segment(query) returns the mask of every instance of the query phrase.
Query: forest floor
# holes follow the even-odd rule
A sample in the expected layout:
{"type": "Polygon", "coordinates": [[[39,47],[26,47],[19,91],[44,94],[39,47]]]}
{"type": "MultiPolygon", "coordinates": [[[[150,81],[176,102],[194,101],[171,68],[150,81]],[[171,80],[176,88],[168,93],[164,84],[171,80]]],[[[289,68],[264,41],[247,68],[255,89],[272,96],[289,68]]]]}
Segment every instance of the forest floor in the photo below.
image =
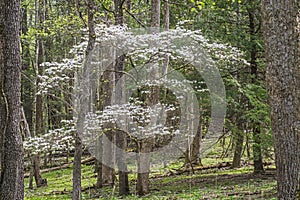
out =
{"type": "MultiPolygon", "coordinates": [[[[156,168],[151,172],[150,185],[151,194],[144,197],[138,197],[135,193],[136,173],[129,174],[130,186],[131,195],[124,197],[118,196],[118,186],[106,186],[100,189],[95,189],[94,185],[96,182],[96,175],[94,172],[94,166],[88,163],[82,165],[82,175],[83,199],[154,199],[176,200],[183,199],[205,199],[209,200],[220,199],[256,199],[254,200],[276,199],[276,186],[274,165],[266,165],[264,174],[253,174],[253,166],[250,164],[246,164],[242,167],[237,169],[230,169],[228,160],[221,159],[203,159],[203,166],[195,168],[192,170],[183,170],[181,161],[179,161],[170,165],[166,168],[156,168]]],[[[25,190],[26,200],[56,200],[71,199],[72,183],[72,164],[68,168],[62,169],[58,169],[48,172],[42,174],[43,178],[47,178],[48,182],[48,186],[42,188],[28,189],[28,178],[25,179],[25,190]]]]}

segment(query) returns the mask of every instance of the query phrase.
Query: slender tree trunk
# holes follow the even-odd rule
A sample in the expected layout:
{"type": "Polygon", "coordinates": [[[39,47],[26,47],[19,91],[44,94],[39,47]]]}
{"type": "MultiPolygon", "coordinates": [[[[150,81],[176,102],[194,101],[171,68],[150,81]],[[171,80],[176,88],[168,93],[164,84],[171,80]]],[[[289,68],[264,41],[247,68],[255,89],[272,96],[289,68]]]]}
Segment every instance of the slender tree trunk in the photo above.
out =
{"type": "MultiPolygon", "coordinates": [[[[43,109],[43,98],[41,94],[36,93],[35,96],[35,130],[32,135],[33,137],[36,136],[44,134],[44,130],[43,109]]],[[[36,61],[35,65],[36,69],[35,68],[36,74],[36,86],[34,87],[38,88],[41,81],[40,80],[39,76],[41,76],[43,72],[43,68],[40,64],[45,61],[43,40],[39,37],[37,37],[36,42],[36,61]]],[[[33,173],[37,187],[45,186],[48,184],[47,183],[46,179],[43,179],[40,170],[40,156],[38,155],[33,155],[32,157],[33,173]]],[[[45,20],[43,16],[44,16],[44,2],[41,0],[35,1],[36,5],[36,28],[41,29],[41,25],[45,20]]],[[[32,186],[31,182],[29,186],[32,186]]]]}
{"type": "MultiPolygon", "coordinates": [[[[36,76],[36,88],[38,88],[41,82],[39,76],[42,76],[43,72],[43,67],[40,65],[45,61],[44,50],[44,44],[43,39],[39,36],[37,36],[36,43],[36,60],[35,64],[36,70],[35,68],[36,76]]],[[[44,133],[44,128],[43,109],[43,99],[42,95],[37,92],[39,91],[36,91],[35,108],[35,135],[45,134],[44,133]]],[[[44,21],[43,17],[44,5],[42,0],[37,0],[36,3],[36,28],[38,29],[42,29],[42,24],[44,21]]]]}
{"type": "Polygon", "coordinates": [[[197,132],[194,138],[193,137],[193,141],[186,153],[185,158],[185,163],[187,167],[191,167],[199,165],[201,165],[200,154],[201,143],[202,135],[202,130],[201,121],[200,121],[197,132]]]}
{"type": "Polygon", "coordinates": [[[253,151],[254,169],[254,173],[260,173],[264,172],[263,162],[262,158],[261,141],[261,134],[259,125],[256,123],[255,122],[253,129],[253,138],[254,142],[253,147],[253,151]]]}
{"type": "Polygon", "coordinates": [[[0,57],[4,56],[0,63],[3,73],[1,79],[3,78],[3,96],[5,100],[7,114],[5,118],[7,117],[5,130],[2,138],[4,145],[0,186],[0,200],[20,200],[24,199],[24,162],[23,158],[24,154],[22,137],[20,132],[21,110],[21,69],[20,46],[20,0],[6,0],[0,2],[0,11],[1,15],[0,22],[0,43],[2,47],[0,51],[0,57]]]}
{"type": "Polygon", "coordinates": [[[81,192],[81,169],[82,147],[82,142],[80,137],[83,133],[84,129],[85,114],[86,115],[88,111],[89,105],[90,94],[85,93],[90,90],[90,82],[89,78],[92,72],[90,68],[91,66],[92,52],[94,48],[96,37],[95,39],[94,16],[94,8],[95,10],[94,0],[88,0],[88,26],[89,36],[88,45],[86,51],[86,59],[83,67],[82,74],[79,74],[80,77],[79,82],[80,86],[79,99],[79,109],[78,118],[76,126],[77,126],[77,131],[74,137],[75,141],[75,151],[74,155],[73,174],[73,183],[72,200],[81,200],[82,197],[81,192]]]}
{"type": "MultiPolygon", "coordinates": [[[[138,150],[137,160],[138,166],[137,189],[138,194],[141,196],[145,195],[149,193],[149,184],[150,162],[150,154],[152,150],[153,142],[153,138],[149,138],[147,139],[141,139],[138,143],[138,150]]],[[[151,3],[151,27],[153,32],[159,32],[160,24],[160,0],[152,0],[151,3]]],[[[155,86],[155,87],[151,88],[150,90],[150,94],[147,98],[147,104],[148,106],[152,106],[158,103],[159,99],[159,88],[155,86]]],[[[150,80],[154,80],[158,75],[158,63],[154,63],[153,65],[153,69],[151,69],[150,78],[150,80]]]]}
{"type": "MultiPolygon", "coordinates": [[[[257,49],[255,39],[256,34],[255,25],[255,21],[254,14],[255,10],[248,7],[249,25],[250,41],[251,45],[250,54],[250,65],[251,83],[254,84],[258,81],[258,77],[257,56],[257,49]]],[[[254,143],[253,144],[253,151],[254,169],[254,173],[261,173],[264,171],[262,154],[261,143],[262,143],[261,138],[260,123],[258,122],[252,122],[251,125],[252,125],[253,139],[254,143]]]]}
{"type": "Polygon", "coordinates": [[[81,166],[82,148],[82,142],[80,137],[79,136],[83,131],[83,124],[84,120],[82,116],[81,115],[78,119],[77,125],[77,133],[74,139],[75,139],[75,149],[73,165],[73,183],[72,200],[81,200],[81,166]]]}
{"type": "Polygon", "coordinates": [[[102,138],[99,137],[96,142],[96,147],[97,151],[96,152],[96,157],[97,159],[95,163],[95,172],[97,173],[97,177],[96,186],[97,188],[101,188],[103,186],[102,175],[102,157],[103,153],[102,138]]]}
{"type": "Polygon", "coordinates": [[[263,27],[267,65],[267,77],[268,91],[270,98],[271,116],[272,130],[274,137],[275,154],[277,174],[277,195],[279,200],[295,200],[297,195],[297,188],[299,187],[300,165],[300,86],[300,26],[300,1],[290,0],[280,0],[276,1],[262,0],[261,6],[262,10],[263,27]]]}
{"type": "MultiPolygon", "coordinates": [[[[116,152],[116,159],[119,171],[118,173],[119,179],[119,194],[121,195],[125,195],[129,194],[129,185],[127,167],[125,155],[123,154],[123,150],[125,151],[127,147],[127,134],[121,131],[117,131],[116,135],[116,139],[117,147],[119,148],[116,152]]],[[[115,85],[119,84],[120,86],[121,87],[116,87],[115,92],[115,103],[118,104],[122,104],[124,99],[124,81],[123,74],[125,62],[125,55],[122,55],[118,58],[116,58],[115,69],[115,85]]],[[[120,0],[114,0],[115,8],[115,24],[118,25],[124,25],[124,20],[123,7],[124,1],[120,0]]],[[[118,56],[118,51],[117,54],[118,56]]]]}
{"type": "Polygon", "coordinates": [[[154,28],[159,28],[160,26],[160,9],[161,5],[160,7],[161,1],[159,0],[152,0],[151,3],[151,27],[154,28]]]}
{"type": "MultiPolygon", "coordinates": [[[[27,78],[30,77],[30,73],[26,73],[29,68],[30,70],[30,56],[29,45],[27,42],[21,41],[22,55],[22,69],[23,71],[26,75],[26,77],[22,76],[22,84],[21,82],[22,90],[22,103],[27,121],[29,126],[29,130],[33,130],[32,118],[33,111],[32,107],[34,98],[32,94],[33,92],[33,86],[32,82],[27,78]]],[[[22,17],[21,30],[23,35],[27,35],[28,30],[28,26],[27,24],[28,22],[27,17],[28,19],[27,10],[27,6],[24,5],[22,11],[22,17]]]]}
{"type": "MultiPolygon", "coordinates": [[[[115,181],[115,171],[113,167],[111,167],[115,165],[115,152],[114,145],[111,144],[115,143],[115,135],[113,131],[109,130],[105,132],[105,134],[106,138],[112,142],[112,143],[106,142],[102,137],[102,169],[102,173],[101,171],[102,176],[101,180],[103,185],[104,184],[113,185],[115,181]]],[[[103,100],[102,109],[105,109],[105,107],[111,105],[112,98],[112,94],[115,83],[114,80],[114,75],[115,74],[110,71],[104,71],[103,75],[102,88],[102,97],[101,99],[103,100]]],[[[107,123],[104,125],[107,129],[111,128],[111,124],[107,123]]],[[[108,67],[109,69],[107,70],[114,70],[114,65],[112,64],[108,67]]],[[[113,54],[109,48],[109,53],[113,54]]]]}
{"type": "Polygon", "coordinates": [[[0,127],[0,182],[1,180],[3,166],[4,154],[4,137],[5,129],[7,121],[7,113],[5,100],[4,91],[4,57],[3,53],[4,47],[3,35],[4,21],[4,14],[3,10],[1,10],[4,6],[3,1],[0,2],[0,122],[1,120],[0,127]]]}

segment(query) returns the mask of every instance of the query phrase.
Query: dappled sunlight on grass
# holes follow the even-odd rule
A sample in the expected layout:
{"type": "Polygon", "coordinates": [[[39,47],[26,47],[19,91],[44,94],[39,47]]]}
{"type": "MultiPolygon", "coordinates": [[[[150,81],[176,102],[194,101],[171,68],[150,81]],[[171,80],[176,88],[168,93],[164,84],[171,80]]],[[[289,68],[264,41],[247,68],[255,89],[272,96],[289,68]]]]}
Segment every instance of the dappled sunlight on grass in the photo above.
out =
{"type": "MultiPolygon", "coordinates": [[[[275,192],[276,184],[274,176],[274,167],[270,165],[267,175],[256,175],[252,174],[253,170],[253,166],[246,166],[236,169],[222,168],[220,169],[216,168],[201,170],[198,168],[194,171],[186,171],[176,176],[176,169],[183,169],[183,162],[178,160],[164,168],[160,166],[151,173],[150,184],[151,195],[141,198],[135,195],[135,187],[137,175],[134,173],[130,173],[129,176],[131,195],[121,198],[124,199],[211,199],[271,199],[275,197],[275,192]],[[174,171],[173,175],[170,171],[174,171]]],[[[39,188],[32,190],[28,190],[28,178],[25,179],[26,197],[27,200],[53,200],[58,200],[71,199],[72,183],[72,164],[69,168],[50,172],[43,174],[43,178],[47,178],[48,182],[48,187],[39,188]]],[[[96,178],[93,165],[82,165],[82,188],[86,189],[83,194],[83,199],[119,199],[118,194],[118,187],[107,186],[100,189],[95,189],[96,178]]],[[[229,162],[229,159],[222,159],[204,158],[202,162],[205,166],[218,165],[218,163],[229,162]]]]}

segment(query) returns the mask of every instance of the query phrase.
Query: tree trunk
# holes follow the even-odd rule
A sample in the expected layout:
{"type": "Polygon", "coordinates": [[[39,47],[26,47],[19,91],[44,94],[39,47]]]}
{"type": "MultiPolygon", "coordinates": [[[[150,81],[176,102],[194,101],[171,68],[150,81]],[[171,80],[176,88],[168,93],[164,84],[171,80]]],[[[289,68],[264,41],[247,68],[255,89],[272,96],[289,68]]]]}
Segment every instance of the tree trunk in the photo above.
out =
{"type": "Polygon", "coordinates": [[[274,137],[275,154],[277,173],[277,179],[278,199],[292,200],[296,200],[297,187],[299,187],[300,155],[300,82],[300,30],[300,2],[292,0],[284,0],[275,1],[263,0],[261,4],[264,33],[265,47],[267,63],[267,75],[268,91],[270,99],[272,130],[274,137]]]}
{"type": "Polygon", "coordinates": [[[96,147],[97,151],[96,152],[96,159],[97,159],[95,163],[95,172],[97,173],[97,177],[96,186],[97,188],[101,188],[103,186],[102,175],[102,157],[103,153],[102,138],[98,138],[96,142],[96,147]]]}
{"type": "MultiPolygon", "coordinates": [[[[22,94],[22,103],[27,121],[29,126],[29,130],[33,130],[32,117],[33,111],[32,107],[34,99],[33,95],[31,95],[34,91],[33,92],[33,87],[34,87],[31,81],[26,77],[22,76],[22,83],[21,81],[22,90],[21,88],[22,94]]],[[[22,55],[22,69],[24,74],[25,72],[27,77],[29,73],[26,71],[30,69],[30,49],[29,51],[30,45],[25,41],[21,41],[22,55]]],[[[22,15],[21,30],[23,35],[27,35],[28,29],[28,22],[27,17],[28,19],[27,10],[27,6],[23,5],[22,11],[22,15]]]]}
{"type": "Polygon", "coordinates": [[[78,98],[79,98],[79,107],[77,123],[76,125],[77,129],[75,136],[74,135],[75,143],[74,161],[73,170],[73,183],[72,200],[81,200],[82,196],[81,195],[81,169],[82,147],[82,142],[80,136],[82,136],[84,130],[84,126],[85,116],[88,113],[90,94],[86,94],[87,91],[90,91],[90,82],[89,78],[92,72],[90,68],[91,64],[92,52],[94,48],[96,37],[95,39],[94,20],[94,0],[88,0],[88,24],[89,38],[87,47],[85,55],[86,57],[83,68],[82,73],[83,74],[79,74],[79,83],[80,90],[78,98]]]}
{"type": "MultiPolygon", "coordinates": [[[[148,138],[150,139],[141,139],[138,143],[138,154],[137,158],[138,168],[137,187],[137,191],[140,196],[145,195],[149,193],[149,184],[150,162],[150,154],[152,150],[153,142],[153,138],[148,138]]],[[[160,24],[160,0],[152,0],[151,3],[151,27],[153,32],[159,32],[160,24]]],[[[148,106],[152,106],[158,103],[159,99],[159,88],[156,86],[150,89],[150,93],[147,98],[147,104],[148,106]]],[[[152,80],[156,79],[158,75],[158,63],[153,63],[153,67],[151,71],[149,79],[152,80]]]]}
{"type": "MultiPolygon", "coordinates": [[[[113,132],[111,131],[109,131],[105,133],[105,134],[108,140],[112,142],[103,142],[103,148],[102,153],[103,151],[102,158],[102,164],[103,162],[102,169],[102,184],[107,185],[113,185],[115,181],[115,172],[114,168],[111,167],[114,166],[115,162],[114,148],[112,144],[116,143],[115,142],[115,136],[113,132]]],[[[106,126],[109,127],[110,127],[110,125],[106,126]]]]}
{"type": "MultiPolygon", "coordinates": [[[[44,130],[43,109],[43,98],[41,94],[35,94],[35,130],[32,135],[34,138],[34,136],[38,136],[42,134],[44,134],[44,130]]],[[[42,38],[37,38],[36,41],[36,61],[35,65],[36,69],[35,68],[36,76],[36,83],[35,87],[38,88],[40,84],[41,80],[40,80],[39,76],[41,76],[43,72],[43,68],[41,65],[45,60],[44,51],[44,47],[42,38]]],[[[33,155],[32,160],[33,169],[33,173],[37,187],[45,186],[48,184],[47,183],[46,179],[42,179],[42,176],[40,172],[40,156],[38,155],[33,155]]],[[[36,27],[37,29],[41,29],[41,24],[45,21],[44,16],[44,2],[41,0],[35,1],[36,5],[36,27]]],[[[30,185],[32,185],[31,182],[30,185]]],[[[36,91],[37,93],[37,88],[36,91]]]]}
{"type": "MultiPolygon", "coordinates": [[[[116,154],[116,159],[119,171],[118,173],[119,179],[119,194],[121,195],[125,195],[129,194],[129,185],[126,159],[124,153],[123,155],[123,151],[125,151],[127,147],[127,134],[121,131],[117,131],[116,136],[116,144],[119,149],[117,149],[116,154]]],[[[118,58],[116,58],[115,69],[115,85],[119,84],[120,86],[115,89],[115,103],[118,104],[122,104],[125,96],[124,93],[124,81],[123,74],[125,62],[125,55],[122,55],[118,58]]],[[[114,0],[115,8],[115,24],[118,25],[124,25],[123,6],[124,1],[118,0],[114,0]]],[[[119,54],[117,51],[117,55],[119,54]]]]}
{"type": "Polygon", "coordinates": [[[139,142],[138,149],[139,149],[137,157],[138,170],[137,185],[137,191],[138,195],[142,196],[147,194],[150,192],[149,187],[149,183],[150,163],[150,153],[152,149],[152,138],[148,139],[150,140],[144,139],[143,139],[139,142]]]}
{"type": "Polygon", "coordinates": [[[199,165],[201,165],[200,152],[202,137],[202,123],[200,118],[199,123],[199,124],[197,132],[189,149],[186,151],[185,160],[185,164],[187,167],[191,167],[199,165]]]}
{"type": "MultiPolygon", "coordinates": [[[[246,109],[249,109],[245,107],[247,99],[244,94],[238,94],[238,101],[241,106],[237,109],[236,113],[233,114],[233,123],[235,124],[233,132],[233,140],[234,154],[233,161],[231,167],[231,168],[235,168],[240,167],[241,157],[242,159],[243,147],[244,138],[245,134],[244,131],[246,128],[246,124],[244,119],[243,118],[244,113],[242,112],[246,109]]],[[[246,77],[241,76],[243,75],[238,75],[238,79],[241,81],[247,82],[246,81],[246,77]]]]}
{"type": "MultiPolygon", "coordinates": [[[[113,131],[109,130],[105,132],[105,134],[106,138],[111,141],[111,143],[104,140],[104,138],[100,138],[101,141],[102,139],[102,160],[100,161],[102,164],[101,170],[102,177],[97,181],[102,181],[100,185],[106,184],[113,185],[115,180],[115,171],[113,167],[114,167],[115,163],[115,151],[114,147],[115,139],[115,134],[113,131]]],[[[113,93],[115,85],[115,80],[114,76],[115,74],[111,72],[114,71],[114,64],[110,62],[108,66],[104,64],[104,66],[107,66],[107,70],[106,68],[101,78],[101,97],[100,95],[101,103],[100,108],[101,110],[105,109],[106,106],[110,106],[111,105],[113,93]]],[[[110,54],[108,55],[103,55],[104,57],[108,56],[109,57],[113,57],[114,53],[114,48],[108,47],[102,52],[105,54],[110,54]]],[[[107,123],[103,125],[106,126],[104,127],[108,129],[112,128],[111,124],[107,123]]]]}
{"type": "Polygon", "coordinates": [[[241,162],[243,151],[244,136],[243,129],[238,129],[234,135],[234,140],[233,140],[235,144],[234,145],[234,151],[232,163],[231,168],[237,168],[241,166],[241,162]]]}
{"type": "Polygon", "coordinates": [[[0,122],[1,120],[0,127],[0,181],[1,179],[3,165],[4,147],[4,136],[7,119],[7,113],[5,100],[4,91],[4,57],[3,53],[4,47],[4,43],[2,33],[3,35],[2,29],[4,21],[3,19],[4,19],[3,11],[1,9],[4,6],[2,1],[0,2],[0,122]]]}
{"type": "Polygon", "coordinates": [[[253,129],[253,138],[254,142],[253,147],[253,153],[254,169],[254,173],[260,173],[264,172],[263,162],[262,158],[261,141],[261,136],[259,124],[258,126],[256,122],[254,125],[255,127],[253,129]]]}
{"type": "MultiPolygon", "coordinates": [[[[248,8],[249,24],[250,41],[251,45],[250,52],[250,65],[251,83],[254,84],[258,81],[258,76],[257,57],[257,47],[255,39],[256,34],[255,25],[254,12],[256,11],[252,8],[248,8]]],[[[261,144],[262,143],[261,138],[260,123],[256,121],[252,122],[251,121],[253,136],[253,153],[254,169],[254,173],[260,173],[264,172],[263,162],[261,144]]]]}
{"type": "MultiPolygon", "coordinates": [[[[41,82],[39,76],[42,76],[43,72],[43,67],[40,65],[45,61],[44,44],[43,39],[39,36],[37,36],[36,43],[36,60],[35,64],[36,70],[35,68],[36,78],[36,88],[38,88],[41,82]]],[[[44,134],[44,130],[43,109],[43,98],[41,94],[36,93],[35,96],[36,96],[35,103],[35,135],[37,136],[41,134],[44,134]]],[[[36,28],[38,29],[42,29],[41,26],[43,24],[44,20],[43,18],[44,14],[43,15],[44,8],[43,1],[41,0],[37,0],[36,3],[36,28]]],[[[36,92],[38,92],[37,89],[36,92]]]]}
{"type": "Polygon", "coordinates": [[[0,20],[0,42],[2,47],[0,51],[0,57],[4,56],[0,63],[3,73],[1,79],[3,78],[3,96],[5,100],[7,115],[3,117],[6,118],[6,125],[3,136],[4,150],[3,155],[1,176],[0,185],[0,200],[20,200],[24,199],[24,162],[23,157],[24,155],[22,137],[20,131],[20,125],[21,117],[20,113],[21,105],[21,69],[20,46],[20,0],[6,0],[1,2],[0,9],[1,16],[0,20]]]}
{"type": "Polygon", "coordinates": [[[83,131],[83,125],[84,119],[78,119],[77,125],[78,123],[77,130],[77,134],[74,139],[75,139],[75,149],[73,165],[73,183],[72,200],[81,200],[81,167],[82,149],[82,142],[80,137],[79,136],[83,131]]]}
{"type": "MultiPolygon", "coordinates": [[[[107,139],[112,142],[105,142],[102,137],[102,162],[101,160],[102,166],[102,173],[101,171],[102,177],[102,184],[106,184],[113,185],[115,180],[115,171],[113,167],[115,163],[115,156],[114,147],[115,139],[115,135],[113,131],[109,130],[104,133],[107,139]]],[[[102,98],[101,98],[103,101],[102,105],[102,109],[105,109],[105,107],[111,105],[112,92],[115,84],[114,81],[114,74],[110,71],[104,71],[103,75],[102,88],[102,98]]],[[[111,128],[111,124],[107,123],[104,126],[109,129],[111,128]]],[[[114,65],[110,65],[108,70],[113,70],[114,65]]]]}
{"type": "Polygon", "coordinates": [[[160,28],[160,0],[152,0],[151,3],[151,27],[154,28],[160,28]]]}

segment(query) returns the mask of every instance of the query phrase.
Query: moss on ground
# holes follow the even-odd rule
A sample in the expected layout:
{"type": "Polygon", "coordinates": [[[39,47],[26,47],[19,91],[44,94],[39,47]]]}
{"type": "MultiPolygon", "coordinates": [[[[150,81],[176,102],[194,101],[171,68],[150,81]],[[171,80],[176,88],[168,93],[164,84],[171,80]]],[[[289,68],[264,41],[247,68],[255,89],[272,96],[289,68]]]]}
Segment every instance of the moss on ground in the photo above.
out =
{"type": "MultiPolygon", "coordinates": [[[[168,200],[183,199],[275,199],[276,193],[276,186],[274,170],[273,166],[262,175],[256,175],[252,174],[252,166],[247,166],[237,169],[219,169],[197,170],[194,174],[191,172],[187,172],[180,175],[166,175],[171,170],[182,167],[182,162],[175,162],[163,170],[159,168],[155,170],[155,174],[151,175],[150,183],[151,187],[151,195],[144,197],[139,197],[135,195],[136,174],[130,174],[130,185],[131,195],[124,197],[119,197],[118,194],[117,186],[113,187],[108,186],[97,190],[92,188],[96,182],[96,178],[93,165],[82,165],[82,187],[86,189],[83,195],[83,199],[154,199],[164,199],[168,200]]],[[[72,181],[72,165],[70,168],[49,172],[42,175],[48,180],[48,187],[38,188],[32,190],[28,189],[28,178],[25,179],[25,190],[26,200],[58,200],[71,199],[72,181]]],[[[208,161],[202,160],[206,163],[213,164],[210,158],[208,161]]]]}

